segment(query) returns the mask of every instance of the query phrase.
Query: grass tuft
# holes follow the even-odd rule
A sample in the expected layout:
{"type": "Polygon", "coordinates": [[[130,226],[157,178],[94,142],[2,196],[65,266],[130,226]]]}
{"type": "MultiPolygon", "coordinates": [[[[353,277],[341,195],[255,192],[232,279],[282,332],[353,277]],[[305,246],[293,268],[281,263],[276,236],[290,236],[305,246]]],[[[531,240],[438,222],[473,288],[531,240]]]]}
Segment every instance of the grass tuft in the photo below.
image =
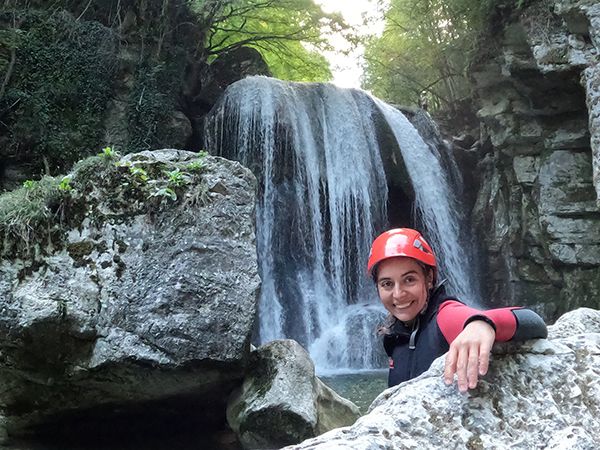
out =
{"type": "Polygon", "coordinates": [[[59,189],[60,181],[52,177],[45,177],[38,181],[27,180],[22,187],[6,193],[0,196],[0,234],[2,238],[2,248],[0,252],[2,256],[13,256],[17,245],[31,250],[37,244],[41,244],[45,238],[49,237],[51,228],[58,221],[62,203],[64,198],[64,193],[59,189]]]}

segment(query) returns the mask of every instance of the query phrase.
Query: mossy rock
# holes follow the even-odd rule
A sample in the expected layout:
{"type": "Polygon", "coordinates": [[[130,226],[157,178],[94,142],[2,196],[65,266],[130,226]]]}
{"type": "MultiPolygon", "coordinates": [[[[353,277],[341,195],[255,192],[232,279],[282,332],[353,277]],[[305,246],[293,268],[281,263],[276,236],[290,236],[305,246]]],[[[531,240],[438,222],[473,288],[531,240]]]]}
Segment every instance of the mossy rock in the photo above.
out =
{"type": "MultiPolygon", "coordinates": [[[[35,259],[65,246],[65,236],[69,229],[80,227],[85,219],[95,222],[109,221],[115,223],[127,221],[137,215],[155,212],[182,204],[206,204],[209,200],[206,186],[202,181],[205,153],[196,153],[172,150],[160,152],[157,158],[153,152],[145,152],[120,159],[118,154],[106,148],[102,154],[84,159],[75,165],[72,173],[62,178],[46,177],[39,181],[28,181],[19,189],[0,195],[0,234],[3,244],[0,250],[1,256],[9,259],[18,258],[35,259]],[[174,157],[172,152],[178,152],[174,157]]],[[[75,260],[81,261],[93,250],[83,241],[68,246],[67,250],[75,260]]]]}

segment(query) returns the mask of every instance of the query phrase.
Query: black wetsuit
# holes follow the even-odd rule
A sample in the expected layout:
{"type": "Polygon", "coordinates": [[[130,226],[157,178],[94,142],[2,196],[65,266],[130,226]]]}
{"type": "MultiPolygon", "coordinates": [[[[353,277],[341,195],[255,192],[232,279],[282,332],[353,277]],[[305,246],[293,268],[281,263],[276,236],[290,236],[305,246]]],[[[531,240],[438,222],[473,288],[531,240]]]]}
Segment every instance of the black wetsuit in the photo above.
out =
{"type": "Polygon", "coordinates": [[[434,360],[448,351],[449,344],[464,327],[473,320],[484,320],[496,330],[496,341],[521,340],[536,338],[545,338],[547,334],[546,326],[541,318],[531,310],[514,307],[483,311],[479,311],[462,304],[454,297],[446,295],[445,289],[442,284],[432,294],[425,311],[417,317],[410,328],[397,319],[390,329],[390,333],[384,336],[383,345],[390,359],[390,367],[388,381],[390,387],[418,376],[427,370],[434,360]],[[440,310],[444,310],[443,315],[439,315],[440,310]]]}

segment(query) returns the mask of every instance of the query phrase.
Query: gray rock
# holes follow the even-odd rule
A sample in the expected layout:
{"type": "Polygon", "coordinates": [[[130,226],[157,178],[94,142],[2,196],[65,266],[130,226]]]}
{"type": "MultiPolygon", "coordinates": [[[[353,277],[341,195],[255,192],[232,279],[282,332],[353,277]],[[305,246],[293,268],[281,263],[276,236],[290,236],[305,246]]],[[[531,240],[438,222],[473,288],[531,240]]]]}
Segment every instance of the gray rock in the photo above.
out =
{"type": "Polygon", "coordinates": [[[597,203],[600,208],[600,66],[597,64],[584,70],[582,80],[586,88],[586,99],[589,121],[589,129],[592,153],[593,181],[596,191],[597,203]]]}
{"type": "Polygon", "coordinates": [[[307,352],[294,340],[281,340],[271,342],[255,350],[251,357],[250,369],[241,389],[232,395],[227,408],[227,420],[245,449],[274,448],[300,442],[305,439],[319,435],[335,428],[350,425],[360,416],[359,410],[354,404],[338,395],[315,376],[314,366],[307,352]]]}
{"type": "Polygon", "coordinates": [[[442,380],[443,357],[436,360],[428,371],[419,377],[383,392],[373,403],[368,414],[360,418],[353,426],[335,430],[286,449],[413,449],[417,448],[440,449],[501,449],[564,448],[589,450],[600,446],[600,386],[597,381],[600,363],[600,312],[583,308],[563,316],[550,331],[551,339],[530,341],[520,345],[503,345],[495,348],[489,373],[482,379],[477,388],[466,394],[460,394],[455,385],[447,387],[442,380]]]}
{"type": "Polygon", "coordinates": [[[577,290],[579,298],[564,286],[577,286],[574,277],[581,276],[580,284],[587,286],[600,275],[600,130],[600,73],[598,67],[598,38],[600,31],[600,5],[594,0],[553,0],[545,2],[530,2],[507,19],[499,32],[489,36],[482,45],[479,59],[473,64],[471,77],[479,106],[478,115],[491,144],[480,178],[480,186],[472,216],[485,250],[485,297],[494,304],[530,304],[543,311],[555,311],[547,319],[554,320],[569,307],[596,305],[593,290],[577,290]],[[586,270],[574,270],[581,265],[586,270]]]}
{"type": "MultiPolygon", "coordinates": [[[[120,162],[125,174],[106,191],[97,186],[83,196],[87,200],[79,223],[67,232],[64,247],[32,261],[3,260],[0,266],[0,385],[0,407],[9,436],[19,435],[64,415],[106,407],[119,411],[153,401],[158,412],[162,401],[182,397],[219,402],[239,383],[249,352],[249,345],[256,309],[256,296],[259,285],[254,237],[254,203],[255,177],[238,163],[208,156],[199,161],[198,154],[173,149],[129,155],[120,162]],[[194,162],[204,164],[199,175],[189,175],[189,184],[178,189],[179,202],[144,194],[139,198],[122,196],[135,181],[126,164],[145,170],[149,177],[144,189],[158,189],[169,170],[192,171],[194,162]]],[[[73,174],[75,190],[82,186],[75,181],[81,172],[73,174]]]]}
{"type": "Polygon", "coordinates": [[[538,158],[529,156],[518,156],[513,159],[513,166],[518,183],[529,184],[533,184],[537,177],[538,176],[539,164],[538,158]]]}

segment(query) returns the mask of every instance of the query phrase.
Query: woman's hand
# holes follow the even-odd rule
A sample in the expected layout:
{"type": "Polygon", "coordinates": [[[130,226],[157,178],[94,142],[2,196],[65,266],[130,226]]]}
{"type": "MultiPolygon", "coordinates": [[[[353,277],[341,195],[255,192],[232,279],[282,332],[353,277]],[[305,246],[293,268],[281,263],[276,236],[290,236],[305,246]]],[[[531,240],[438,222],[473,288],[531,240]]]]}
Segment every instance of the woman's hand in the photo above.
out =
{"type": "Polygon", "coordinates": [[[459,391],[464,392],[477,386],[478,376],[486,375],[488,368],[490,352],[495,340],[495,332],[492,326],[482,320],[475,320],[469,323],[450,345],[445,362],[444,378],[447,385],[452,384],[455,372],[457,374],[459,391]]]}

